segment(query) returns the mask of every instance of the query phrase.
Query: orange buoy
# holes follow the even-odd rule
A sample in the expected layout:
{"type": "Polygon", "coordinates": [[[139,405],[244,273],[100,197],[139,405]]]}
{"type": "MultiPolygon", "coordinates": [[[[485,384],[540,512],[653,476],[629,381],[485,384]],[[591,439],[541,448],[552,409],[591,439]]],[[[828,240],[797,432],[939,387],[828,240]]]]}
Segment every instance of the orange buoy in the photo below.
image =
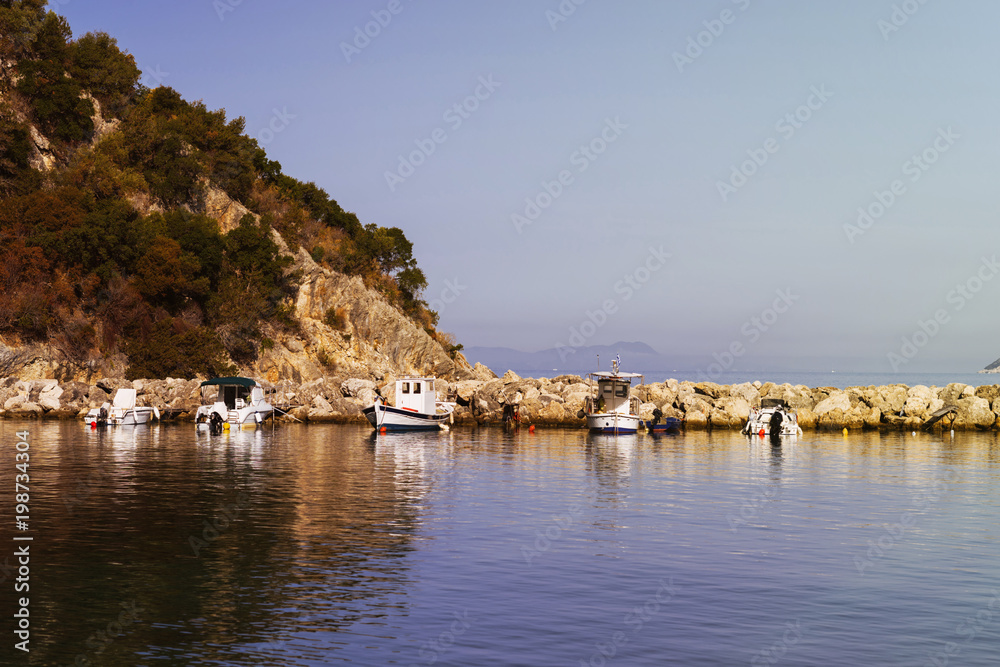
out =
{"type": "Polygon", "coordinates": [[[530,425],[529,428],[529,433],[534,433],[535,431],[535,425],[530,425]]]}
{"type": "Polygon", "coordinates": [[[763,429],[761,429],[758,434],[760,437],[764,437],[765,435],[765,430],[763,429]]]}
{"type": "Polygon", "coordinates": [[[379,430],[380,433],[387,433],[387,428],[384,426],[382,426],[379,430]]]}

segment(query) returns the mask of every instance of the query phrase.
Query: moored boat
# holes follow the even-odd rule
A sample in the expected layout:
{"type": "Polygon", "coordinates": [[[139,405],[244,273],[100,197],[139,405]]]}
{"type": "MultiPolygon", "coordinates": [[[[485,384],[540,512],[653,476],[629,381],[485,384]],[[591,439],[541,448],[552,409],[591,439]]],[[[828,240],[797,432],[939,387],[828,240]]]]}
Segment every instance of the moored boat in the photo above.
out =
{"type": "Polygon", "coordinates": [[[583,411],[588,429],[594,432],[616,434],[637,432],[641,422],[639,414],[639,398],[630,395],[631,381],[636,378],[644,379],[641,374],[619,372],[618,361],[614,360],[612,364],[612,372],[598,371],[589,374],[590,379],[595,382],[595,394],[586,399],[583,411]]]}
{"type": "Polygon", "coordinates": [[[455,406],[454,402],[438,401],[435,386],[435,378],[425,377],[406,377],[395,380],[395,406],[388,406],[383,396],[377,396],[373,405],[364,409],[363,414],[376,431],[380,432],[440,429],[451,419],[455,406]]]}
{"type": "Polygon", "coordinates": [[[274,408],[265,398],[263,387],[256,380],[240,377],[221,377],[211,379],[201,383],[202,391],[205,387],[218,388],[214,399],[198,408],[195,417],[195,422],[199,428],[210,428],[214,425],[219,429],[224,424],[241,427],[250,426],[256,427],[274,416],[274,408]]]}
{"type": "Polygon", "coordinates": [[[675,433],[679,431],[683,423],[681,419],[674,417],[663,417],[661,410],[658,408],[653,411],[653,419],[644,421],[647,432],[652,434],[671,433],[675,433]]]}
{"type": "Polygon", "coordinates": [[[140,425],[149,423],[153,417],[160,419],[159,411],[156,407],[136,406],[137,392],[132,388],[120,388],[116,392],[112,403],[105,403],[98,408],[92,408],[84,418],[85,423],[93,427],[108,425],[140,425]]]}
{"type": "Polygon", "coordinates": [[[757,435],[762,437],[771,434],[771,426],[772,420],[778,421],[774,414],[780,415],[780,432],[775,436],[796,436],[802,433],[802,429],[798,425],[796,415],[782,399],[762,399],[760,408],[751,408],[749,419],[741,431],[746,435],[757,435]]]}

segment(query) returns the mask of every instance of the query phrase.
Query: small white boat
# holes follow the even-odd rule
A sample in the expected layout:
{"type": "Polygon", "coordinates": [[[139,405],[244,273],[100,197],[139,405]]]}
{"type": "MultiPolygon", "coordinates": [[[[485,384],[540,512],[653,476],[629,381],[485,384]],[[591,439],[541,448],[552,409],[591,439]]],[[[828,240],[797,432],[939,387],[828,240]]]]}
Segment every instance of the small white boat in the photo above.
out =
{"type": "Polygon", "coordinates": [[[611,372],[595,372],[588,374],[592,381],[596,381],[596,394],[586,399],[583,411],[589,431],[616,434],[637,432],[641,424],[639,413],[640,402],[638,397],[631,396],[630,391],[632,379],[644,377],[640,374],[618,372],[618,360],[613,360],[611,372]]]}
{"type": "Polygon", "coordinates": [[[802,434],[802,430],[798,425],[796,415],[782,399],[762,399],[760,408],[752,408],[749,418],[742,431],[746,435],[757,435],[762,437],[770,434],[772,417],[778,412],[781,416],[780,436],[796,436],[802,434]]]}
{"type": "Polygon", "coordinates": [[[379,432],[438,429],[446,425],[453,415],[456,404],[437,400],[434,378],[422,377],[405,377],[395,381],[395,406],[387,406],[384,397],[378,396],[373,405],[364,409],[363,414],[375,430],[379,432]]]}
{"type": "Polygon", "coordinates": [[[136,405],[137,391],[131,388],[120,388],[116,392],[112,403],[105,403],[98,408],[92,408],[84,418],[85,423],[90,426],[119,425],[140,425],[149,423],[153,417],[160,419],[158,408],[136,405]]]}
{"type": "Polygon", "coordinates": [[[223,424],[239,427],[255,427],[261,424],[267,419],[273,417],[274,408],[265,398],[263,388],[254,380],[241,377],[222,377],[208,380],[200,384],[203,392],[205,387],[218,388],[214,399],[199,407],[195,416],[195,421],[198,428],[216,428],[221,430],[223,424]]]}

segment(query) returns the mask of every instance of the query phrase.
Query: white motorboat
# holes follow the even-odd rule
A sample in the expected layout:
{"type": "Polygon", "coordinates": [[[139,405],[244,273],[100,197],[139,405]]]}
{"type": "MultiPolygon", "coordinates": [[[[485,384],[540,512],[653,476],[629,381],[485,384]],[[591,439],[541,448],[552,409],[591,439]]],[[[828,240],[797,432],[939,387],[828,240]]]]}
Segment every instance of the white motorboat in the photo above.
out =
{"type": "Polygon", "coordinates": [[[116,392],[112,403],[105,403],[98,408],[92,408],[84,418],[86,424],[94,427],[108,425],[140,425],[149,423],[153,417],[160,419],[158,408],[136,405],[137,391],[132,388],[120,388],[116,392]]]}
{"type": "Polygon", "coordinates": [[[597,382],[595,395],[587,398],[583,411],[589,431],[616,434],[637,432],[641,424],[639,413],[640,402],[638,397],[630,396],[631,381],[636,378],[644,379],[641,374],[619,372],[618,361],[614,359],[611,372],[594,372],[589,374],[591,380],[597,382]]]}
{"type": "Polygon", "coordinates": [[[405,377],[395,381],[395,406],[388,406],[382,396],[377,397],[373,405],[364,409],[363,413],[375,430],[380,432],[395,431],[440,429],[451,419],[455,407],[454,403],[437,400],[434,378],[424,377],[405,377]]]}
{"type": "Polygon", "coordinates": [[[802,429],[798,425],[796,415],[782,399],[762,399],[760,408],[752,408],[748,421],[741,431],[746,435],[757,435],[761,437],[770,435],[772,419],[777,412],[781,415],[780,436],[796,436],[802,434],[802,429]]]}
{"type": "Polygon", "coordinates": [[[241,377],[222,377],[208,380],[200,384],[203,392],[205,387],[218,388],[214,399],[198,408],[195,418],[198,428],[215,428],[221,430],[223,424],[227,424],[231,427],[255,427],[274,416],[274,407],[265,399],[264,390],[255,380],[241,377]]]}

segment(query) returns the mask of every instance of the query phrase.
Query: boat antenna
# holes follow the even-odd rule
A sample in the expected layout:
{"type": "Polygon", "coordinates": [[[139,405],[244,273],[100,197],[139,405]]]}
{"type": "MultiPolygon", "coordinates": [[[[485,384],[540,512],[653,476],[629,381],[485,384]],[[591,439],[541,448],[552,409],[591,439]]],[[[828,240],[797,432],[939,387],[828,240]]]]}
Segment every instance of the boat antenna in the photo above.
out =
{"type": "Polygon", "coordinates": [[[600,367],[599,362],[600,356],[601,355],[597,354],[597,370],[600,371],[600,367]]]}

